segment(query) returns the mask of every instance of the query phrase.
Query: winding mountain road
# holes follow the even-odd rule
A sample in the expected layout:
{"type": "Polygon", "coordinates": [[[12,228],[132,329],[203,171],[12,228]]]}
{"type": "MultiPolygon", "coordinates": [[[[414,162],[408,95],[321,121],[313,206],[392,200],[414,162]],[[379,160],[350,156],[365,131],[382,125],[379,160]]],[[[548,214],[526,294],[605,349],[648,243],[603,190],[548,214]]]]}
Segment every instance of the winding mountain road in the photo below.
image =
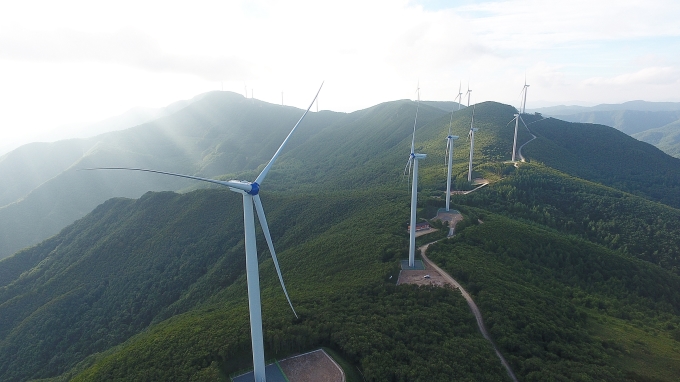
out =
{"type": "Polygon", "coordinates": [[[534,134],[530,133],[532,137],[532,138],[520,146],[518,150],[518,155],[520,159],[521,162],[525,162],[525,159],[522,154],[522,148],[527,144],[536,139],[536,136],[534,134]]]}
{"type": "Polygon", "coordinates": [[[421,252],[421,256],[426,267],[430,267],[440,273],[441,276],[451,285],[459,290],[467,302],[472,312],[475,317],[480,331],[484,338],[491,343],[497,356],[498,356],[502,364],[505,368],[509,376],[514,382],[519,382],[510,367],[508,363],[499,351],[494,343],[485,327],[481,313],[479,309],[470,295],[457,281],[442,269],[428,259],[425,253],[430,244],[436,243],[436,241],[424,245],[419,248],[421,252]]]}

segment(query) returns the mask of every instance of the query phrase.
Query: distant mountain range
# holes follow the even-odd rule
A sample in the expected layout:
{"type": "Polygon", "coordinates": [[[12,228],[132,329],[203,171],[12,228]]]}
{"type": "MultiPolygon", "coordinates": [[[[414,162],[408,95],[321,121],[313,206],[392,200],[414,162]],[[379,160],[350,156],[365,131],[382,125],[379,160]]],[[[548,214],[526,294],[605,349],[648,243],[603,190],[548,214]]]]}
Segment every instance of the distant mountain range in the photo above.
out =
{"type": "Polygon", "coordinates": [[[534,109],[530,112],[536,112],[570,122],[599,124],[613,127],[640,140],[656,146],[670,155],[680,158],[680,142],[678,138],[680,134],[680,125],[674,122],[680,121],[680,103],[661,102],[631,101],[620,104],[603,104],[591,107],[571,106],[559,106],[534,109]]]}
{"type": "Polygon", "coordinates": [[[596,111],[621,111],[625,110],[640,111],[680,111],[680,102],[653,102],[638,100],[615,104],[601,104],[589,107],[572,105],[572,106],[563,105],[530,109],[526,111],[532,113],[536,112],[551,116],[571,115],[596,111]]]}
{"type": "Polygon", "coordinates": [[[661,127],[649,129],[632,135],[636,139],[652,144],[668,154],[678,158],[680,158],[680,119],[661,127]]]}

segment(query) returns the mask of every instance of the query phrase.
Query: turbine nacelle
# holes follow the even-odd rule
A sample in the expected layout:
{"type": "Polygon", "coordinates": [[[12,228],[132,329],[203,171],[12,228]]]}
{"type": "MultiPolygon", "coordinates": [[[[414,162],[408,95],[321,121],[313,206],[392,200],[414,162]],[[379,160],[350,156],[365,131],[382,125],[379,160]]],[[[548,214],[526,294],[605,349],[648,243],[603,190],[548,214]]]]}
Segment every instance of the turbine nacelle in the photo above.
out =
{"type": "Polygon", "coordinates": [[[256,182],[252,182],[241,180],[230,180],[224,184],[229,187],[230,190],[236,192],[240,193],[244,193],[255,196],[259,194],[260,188],[259,184],[256,182]]]}

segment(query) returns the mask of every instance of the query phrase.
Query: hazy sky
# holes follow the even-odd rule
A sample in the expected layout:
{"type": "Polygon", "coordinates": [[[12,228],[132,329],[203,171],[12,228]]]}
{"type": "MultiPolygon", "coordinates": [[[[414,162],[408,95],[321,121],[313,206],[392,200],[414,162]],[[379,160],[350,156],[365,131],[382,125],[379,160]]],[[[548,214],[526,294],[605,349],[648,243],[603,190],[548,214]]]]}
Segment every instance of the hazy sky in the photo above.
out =
{"type": "Polygon", "coordinates": [[[20,1],[0,2],[0,145],[22,141],[63,124],[100,120],[123,112],[135,106],[158,107],[211,90],[254,91],[255,98],[280,104],[282,91],[285,104],[305,108],[322,79],[327,81],[320,97],[320,109],[352,111],[395,99],[413,98],[419,80],[423,100],[454,100],[460,83],[473,89],[472,103],[493,100],[517,106],[525,75],[530,86],[527,108],[563,103],[574,104],[616,103],[637,99],[680,102],[680,0],[518,0],[494,1],[383,0],[187,1],[69,1],[20,1]]]}

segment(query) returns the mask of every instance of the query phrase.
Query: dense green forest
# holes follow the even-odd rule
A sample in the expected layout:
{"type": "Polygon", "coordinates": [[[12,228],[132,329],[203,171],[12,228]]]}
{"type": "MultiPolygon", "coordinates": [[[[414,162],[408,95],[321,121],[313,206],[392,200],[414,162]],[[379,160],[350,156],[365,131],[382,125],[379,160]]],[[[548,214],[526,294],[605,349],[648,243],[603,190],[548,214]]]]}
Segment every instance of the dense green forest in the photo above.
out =
{"type": "Polygon", "coordinates": [[[518,376],[527,381],[566,380],[671,380],[680,373],[678,346],[680,318],[680,277],[653,265],[587,242],[581,239],[566,236],[531,225],[527,225],[486,213],[482,224],[467,227],[453,239],[438,243],[428,252],[431,259],[441,265],[473,293],[493,337],[512,365],[518,376]],[[611,336],[610,321],[633,331],[640,329],[642,340],[630,341],[627,335],[611,336]],[[654,353],[655,363],[639,365],[633,355],[642,351],[654,353]],[[662,369],[655,369],[655,365],[663,365],[662,369]]]}
{"type": "Polygon", "coordinates": [[[513,175],[479,192],[455,200],[470,206],[476,206],[514,218],[537,223],[554,229],[564,234],[577,235],[588,240],[656,264],[680,275],[680,210],[646,200],[621,191],[578,179],[541,165],[527,164],[522,165],[513,175]]]}
{"type": "Polygon", "coordinates": [[[680,208],[680,159],[672,157],[652,146],[638,141],[612,128],[601,125],[570,123],[550,118],[530,124],[531,131],[537,136],[536,141],[524,147],[523,154],[535,161],[539,161],[551,167],[577,177],[606,185],[678,208],[680,208]]]}
{"type": "MultiPolygon", "coordinates": [[[[679,211],[674,196],[680,176],[677,160],[610,128],[525,116],[528,126],[538,138],[524,148],[529,162],[511,165],[513,107],[487,101],[475,107],[475,176],[491,180],[491,184],[468,195],[454,195],[452,204],[465,215],[454,236],[430,247],[428,255],[472,293],[493,338],[521,381],[673,381],[680,372],[680,306],[679,211]],[[640,163],[625,162],[631,149],[640,163]]],[[[185,193],[149,192],[137,199],[112,198],[52,237],[0,261],[0,380],[12,381],[36,380],[222,380],[249,367],[251,360],[240,196],[224,189],[200,189],[183,182],[185,193]]],[[[359,372],[358,381],[510,381],[488,341],[479,333],[475,319],[458,290],[395,284],[400,260],[407,257],[409,190],[402,173],[408,154],[416,104],[403,99],[342,116],[318,115],[324,122],[311,123],[271,171],[262,198],[286,283],[299,319],[290,312],[262,237],[258,232],[266,358],[277,359],[323,346],[332,350],[344,364],[359,372]]],[[[434,105],[419,105],[423,116],[417,126],[416,149],[429,155],[421,164],[419,218],[430,218],[444,203],[444,147],[450,119],[454,134],[461,136],[454,148],[456,188],[468,190],[466,137],[473,109],[463,109],[450,115],[434,105]]],[[[254,158],[222,173],[221,178],[253,179],[266,160],[254,158]]],[[[206,175],[244,159],[228,158],[230,148],[204,160],[206,175]]],[[[206,119],[208,125],[238,116],[245,127],[248,115],[205,117],[206,110],[193,109],[192,121],[206,119]]],[[[281,137],[276,135],[258,155],[265,159],[281,137]]],[[[442,230],[418,240],[423,243],[444,237],[442,230]]],[[[145,152],[147,143],[143,133],[134,152],[145,152]]],[[[520,144],[531,138],[525,128],[520,130],[520,144]]],[[[240,150],[259,144],[249,137],[240,150]]],[[[171,122],[178,130],[191,120],[171,122]]]]}

